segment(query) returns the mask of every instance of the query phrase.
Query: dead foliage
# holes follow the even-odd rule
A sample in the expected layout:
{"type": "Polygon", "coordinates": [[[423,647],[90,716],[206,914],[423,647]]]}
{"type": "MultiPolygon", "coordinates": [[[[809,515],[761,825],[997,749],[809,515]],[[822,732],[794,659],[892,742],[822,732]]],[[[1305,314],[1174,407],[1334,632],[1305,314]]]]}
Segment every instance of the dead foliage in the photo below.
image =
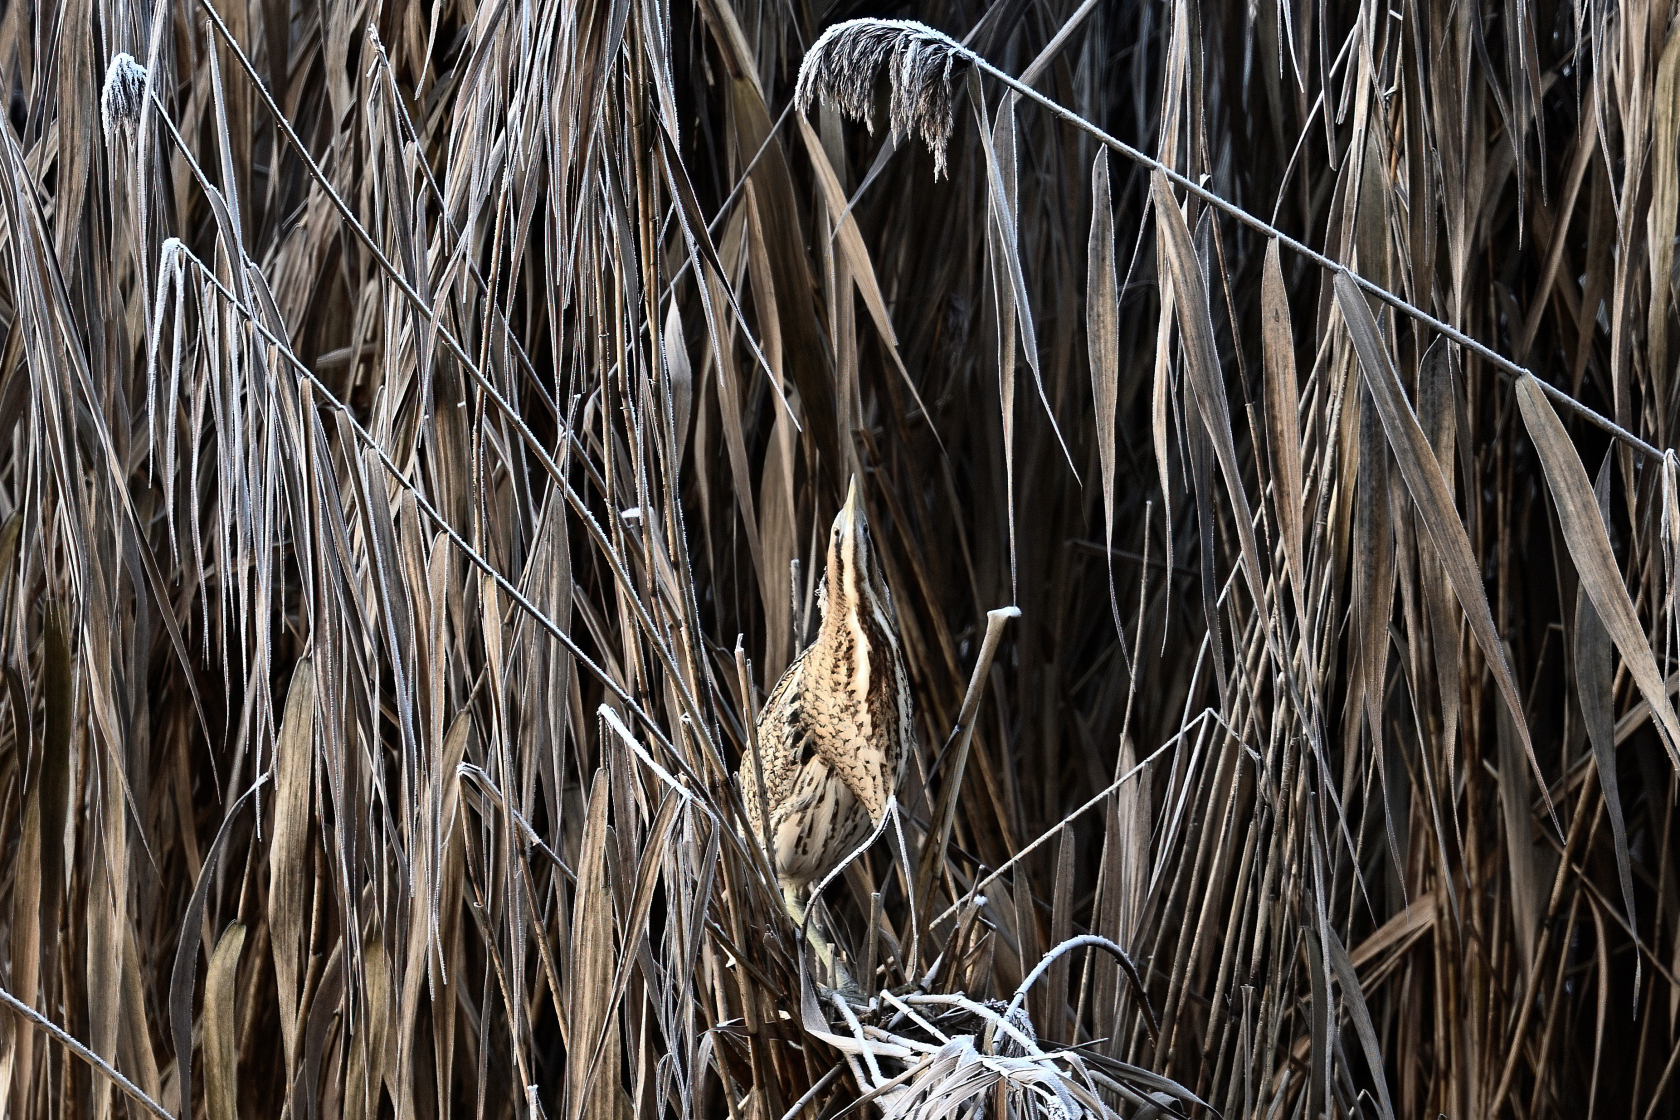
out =
{"type": "Polygon", "coordinates": [[[1680,32],[1668,3],[1025,0],[880,6],[602,0],[64,2],[0,13],[0,668],[0,1113],[16,1117],[341,1118],[719,1116],[1652,1116],[1675,1109],[1680,1048],[1680,770],[1680,477],[1674,245],[1680,208],[1680,32]],[[762,697],[813,630],[824,530],[855,475],[897,607],[918,713],[919,744],[885,831],[826,888],[820,908],[860,990],[831,991],[785,912],[734,783],[762,697]]]}

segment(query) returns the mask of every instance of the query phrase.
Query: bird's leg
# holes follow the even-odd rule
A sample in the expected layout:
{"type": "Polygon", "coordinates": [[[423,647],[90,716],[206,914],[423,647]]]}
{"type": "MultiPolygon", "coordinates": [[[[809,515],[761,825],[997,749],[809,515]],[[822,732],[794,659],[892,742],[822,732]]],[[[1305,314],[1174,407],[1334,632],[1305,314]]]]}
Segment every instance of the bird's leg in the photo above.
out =
{"type": "Polygon", "coordinates": [[[785,909],[796,926],[802,926],[806,909],[804,900],[805,888],[803,884],[797,884],[784,879],[779,882],[785,909]]]}
{"type": "Polygon", "coordinates": [[[806,925],[806,915],[808,907],[808,885],[791,883],[785,880],[780,883],[785,907],[794,924],[806,932],[819,961],[825,969],[833,970],[834,958],[833,946],[828,940],[819,920],[814,915],[810,924],[806,925]]]}
{"type": "Polygon", "coordinates": [[[809,901],[807,885],[790,883],[784,880],[780,885],[786,910],[796,925],[805,930],[819,962],[828,973],[836,988],[844,992],[861,991],[838,957],[820,918],[815,914],[807,927],[805,920],[809,901]]]}

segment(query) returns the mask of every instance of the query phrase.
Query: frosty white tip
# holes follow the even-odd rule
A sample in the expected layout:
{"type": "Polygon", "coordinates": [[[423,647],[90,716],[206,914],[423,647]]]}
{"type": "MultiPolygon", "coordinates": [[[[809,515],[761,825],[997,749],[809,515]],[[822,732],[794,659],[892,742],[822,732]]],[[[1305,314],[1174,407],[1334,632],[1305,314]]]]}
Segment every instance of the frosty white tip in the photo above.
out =
{"type": "Polygon", "coordinates": [[[112,57],[108,66],[101,99],[102,124],[108,141],[119,126],[132,127],[139,120],[145,94],[147,75],[146,70],[128,52],[120,52],[112,57]]]}

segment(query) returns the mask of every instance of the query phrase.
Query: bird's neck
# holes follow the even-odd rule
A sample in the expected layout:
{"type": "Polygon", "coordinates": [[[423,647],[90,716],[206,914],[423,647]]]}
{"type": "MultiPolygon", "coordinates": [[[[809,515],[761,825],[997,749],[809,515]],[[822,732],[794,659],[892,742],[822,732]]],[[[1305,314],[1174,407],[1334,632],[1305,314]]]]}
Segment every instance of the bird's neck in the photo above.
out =
{"type": "MultiPolygon", "coordinates": [[[[832,549],[828,558],[827,574],[823,589],[825,600],[818,636],[832,636],[845,629],[847,616],[857,605],[848,594],[846,574],[838,557],[832,549]]],[[[854,580],[853,593],[862,593],[854,580]]]]}
{"type": "Polygon", "coordinates": [[[851,613],[845,603],[837,601],[832,595],[815,636],[815,643],[831,647],[842,639],[845,634],[849,632],[852,624],[851,613]]]}

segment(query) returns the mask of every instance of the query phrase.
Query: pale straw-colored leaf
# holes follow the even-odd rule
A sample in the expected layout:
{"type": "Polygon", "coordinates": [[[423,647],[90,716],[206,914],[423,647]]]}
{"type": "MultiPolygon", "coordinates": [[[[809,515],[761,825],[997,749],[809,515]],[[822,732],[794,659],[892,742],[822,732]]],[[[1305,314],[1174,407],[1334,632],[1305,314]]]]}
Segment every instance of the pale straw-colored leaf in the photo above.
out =
{"type": "Polygon", "coordinates": [[[1541,781],[1541,795],[1549,811],[1551,804],[1528,731],[1520,696],[1500,642],[1467,536],[1440,467],[1403,392],[1367,302],[1344,272],[1334,280],[1336,303],[1352,338],[1362,376],[1381,421],[1388,445],[1432,543],[1511,716],[1513,728],[1536,775],[1541,781]]]}
{"type": "Polygon", "coordinates": [[[1531,377],[1518,381],[1517,396],[1524,423],[1540,459],[1568,549],[1575,564],[1580,581],[1634,681],[1650,708],[1670,756],[1680,762],[1680,724],[1669,701],[1662,677],[1622,579],[1586,471],[1558,417],[1536,382],[1531,377]]]}
{"type": "Polygon", "coordinates": [[[206,980],[202,1043],[206,1088],[206,1114],[210,1120],[237,1120],[239,1075],[236,1009],[237,977],[241,954],[246,938],[246,928],[235,921],[224,930],[212,955],[206,980]]]}

